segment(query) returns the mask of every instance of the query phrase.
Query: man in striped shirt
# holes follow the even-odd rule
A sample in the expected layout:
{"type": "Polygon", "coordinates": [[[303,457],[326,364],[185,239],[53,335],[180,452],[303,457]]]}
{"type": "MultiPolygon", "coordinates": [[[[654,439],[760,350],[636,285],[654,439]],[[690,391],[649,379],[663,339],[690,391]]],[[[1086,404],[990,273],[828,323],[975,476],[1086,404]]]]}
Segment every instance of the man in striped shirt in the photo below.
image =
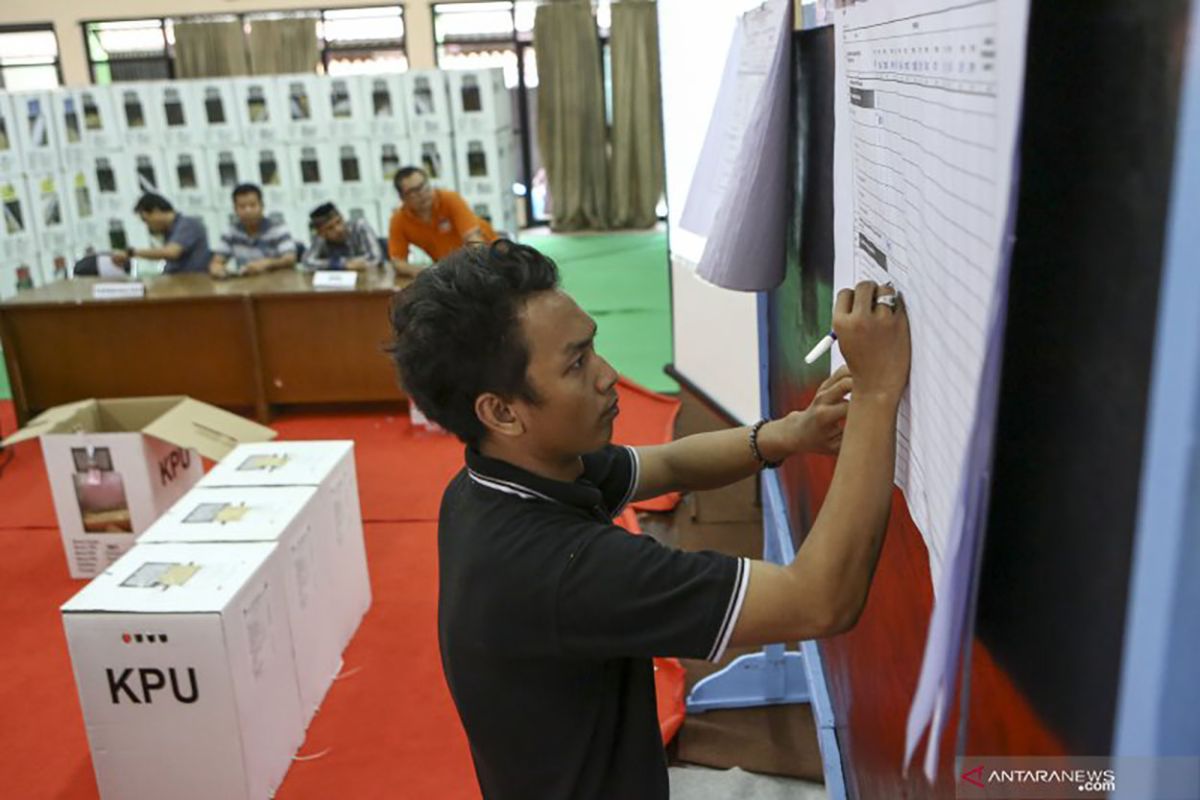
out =
{"type": "Polygon", "coordinates": [[[233,189],[232,198],[238,222],[225,231],[213,247],[209,271],[214,278],[224,278],[231,274],[254,275],[278,269],[292,269],[296,263],[296,245],[285,224],[264,217],[261,188],[252,184],[240,184],[233,189]],[[235,274],[229,270],[231,260],[241,267],[235,274]]]}
{"type": "Polygon", "coordinates": [[[378,237],[365,220],[359,219],[345,220],[333,203],[325,203],[310,212],[310,223],[316,235],[303,260],[303,268],[310,271],[344,269],[362,271],[383,266],[384,257],[378,237]]]}

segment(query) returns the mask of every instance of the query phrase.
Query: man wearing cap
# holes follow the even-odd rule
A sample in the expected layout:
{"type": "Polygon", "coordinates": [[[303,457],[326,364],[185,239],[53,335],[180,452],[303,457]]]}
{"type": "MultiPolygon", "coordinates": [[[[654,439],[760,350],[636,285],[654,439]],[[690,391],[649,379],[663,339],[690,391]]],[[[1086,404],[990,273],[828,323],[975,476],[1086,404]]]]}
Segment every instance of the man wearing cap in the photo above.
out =
{"type": "Polygon", "coordinates": [[[394,184],[403,204],[392,215],[389,226],[388,248],[389,254],[399,274],[414,275],[419,269],[408,263],[410,245],[417,245],[437,262],[465,245],[487,243],[497,240],[497,235],[487,221],[480,218],[471,210],[461,195],[450,190],[434,188],[429,181],[428,175],[420,168],[411,166],[400,169],[394,177],[394,184]]]}
{"type": "Polygon", "coordinates": [[[325,203],[313,210],[310,215],[310,223],[316,235],[311,245],[305,253],[302,264],[303,268],[309,271],[346,269],[359,271],[382,266],[384,259],[378,238],[367,222],[361,219],[345,220],[333,203],[325,203]]]}

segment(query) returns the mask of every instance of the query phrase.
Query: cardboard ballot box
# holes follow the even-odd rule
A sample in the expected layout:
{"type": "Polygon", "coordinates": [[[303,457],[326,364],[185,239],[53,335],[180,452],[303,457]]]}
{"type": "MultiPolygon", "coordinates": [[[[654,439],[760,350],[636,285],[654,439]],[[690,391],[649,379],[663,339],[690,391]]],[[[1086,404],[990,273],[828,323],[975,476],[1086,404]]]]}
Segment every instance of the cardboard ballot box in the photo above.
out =
{"type": "Polygon", "coordinates": [[[90,399],[51,408],[2,441],[4,446],[40,436],[45,464],[71,576],[77,578],[96,576],[132,546],[134,539],[203,476],[200,456],[219,461],[240,442],[259,442],[274,439],[275,431],[218,408],[183,396],[119,399],[90,399]]]}
{"type": "Polygon", "coordinates": [[[304,735],[286,608],[285,589],[273,543],[230,544],[161,544],[136,546],[60,608],[100,795],[105,800],[266,800],[279,786],[304,735]]]}
{"type": "Polygon", "coordinates": [[[319,513],[316,486],[274,487],[193,488],[142,534],[138,544],[171,543],[217,543],[270,542],[278,545],[275,556],[280,565],[286,591],[286,623],[290,626],[305,727],[310,722],[341,666],[341,649],[336,633],[333,613],[337,588],[330,570],[334,560],[327,550],[332,539],[332,532],[321,527],[329,522],[329,516],[319,513]]]}
{"type": "Polygon", "coordinates": [[[340,648],[348,643],[371,602],[371,596],[363,535],[352,441],[288,441],[239,445],[200,481],[199,487],[309,486],[318,487],[316,510],[318,530],[328,532],[325,543],[330,554],[335,598],[333,607],[340,648]]]}

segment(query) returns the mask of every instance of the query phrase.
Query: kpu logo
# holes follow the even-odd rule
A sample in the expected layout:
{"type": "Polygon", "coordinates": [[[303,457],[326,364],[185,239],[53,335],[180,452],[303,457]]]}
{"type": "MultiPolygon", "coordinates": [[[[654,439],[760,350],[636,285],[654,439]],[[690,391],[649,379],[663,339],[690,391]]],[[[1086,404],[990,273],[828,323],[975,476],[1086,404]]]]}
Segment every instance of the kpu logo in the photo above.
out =
{"type": "Polygon", "coordinates": [[[189,450],[177,448],[159,461],[161,485],[165,486],[176,478],[179,471],[190,468],[191,454],[189,450]]]}
{"type": "Polygon", "coordinates": [[[186,686],[181,680],[180,671],[173,667],[163,670],[149,667],[137,668],[129,667],[118,672],[110,667],[105,670],[111,697],[113,704],[120,705],[124,699],[133,704],[153,704],[155,692],[162,692],[169,684],[171,694],[177,702],[187,704],[195,703],[198,699],[198,686],[195,669],[190,667],[186,668],[186,686]]]}

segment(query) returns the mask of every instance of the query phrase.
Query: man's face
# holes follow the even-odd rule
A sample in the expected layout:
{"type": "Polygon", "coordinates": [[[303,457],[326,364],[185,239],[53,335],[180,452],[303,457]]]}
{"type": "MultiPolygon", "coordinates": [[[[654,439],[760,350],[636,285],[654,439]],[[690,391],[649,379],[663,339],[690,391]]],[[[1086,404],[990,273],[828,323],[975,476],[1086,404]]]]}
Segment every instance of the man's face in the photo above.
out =
{"type": "Polygon", "coordinates": [[[611,440],[614,421],[618,413],[616,387],[618,373],[593,349],[596,324],[568,295],[560,291],[545,291],[532,296],[526,303],[520,317],[521,329],[529,351],[527,377],[540,402],[535,404],[519,399],[512,402],[513,411],[525,422],[526,445],[541,457],[551,459],[576,456],[599,449],[611,440]]]}
{"type": "Polygon", "coordinates": [[[151,233],[158,234],[165,234],[170,230],[170,226],[174,216],[173,212],[158,210],[148,211],[138,212],[141,218],[151,233]]]}
{"type": "Polygon", "coordinates": [[[419,172],[408,176],[401,181],[399,188],[402,203],[418,213],[427,213],[432,206],[433,198],[433,189],[425,174],[419,172]]]}
{"type": "Polygon", "coordinates": [[[346,238],[346,226],[343,217],[339,214],[335,214],[315,229],[317,233],[327,241],[334,243],[343,243],[346,238]]]}
{"type": "Polygon", "coordinates": [[[248,226],[256,226],[263,220],[263,207],[261,199],[254,192],[248,192],[234,197],[234,207],[235,213],[241,223],[248,226]]]}

